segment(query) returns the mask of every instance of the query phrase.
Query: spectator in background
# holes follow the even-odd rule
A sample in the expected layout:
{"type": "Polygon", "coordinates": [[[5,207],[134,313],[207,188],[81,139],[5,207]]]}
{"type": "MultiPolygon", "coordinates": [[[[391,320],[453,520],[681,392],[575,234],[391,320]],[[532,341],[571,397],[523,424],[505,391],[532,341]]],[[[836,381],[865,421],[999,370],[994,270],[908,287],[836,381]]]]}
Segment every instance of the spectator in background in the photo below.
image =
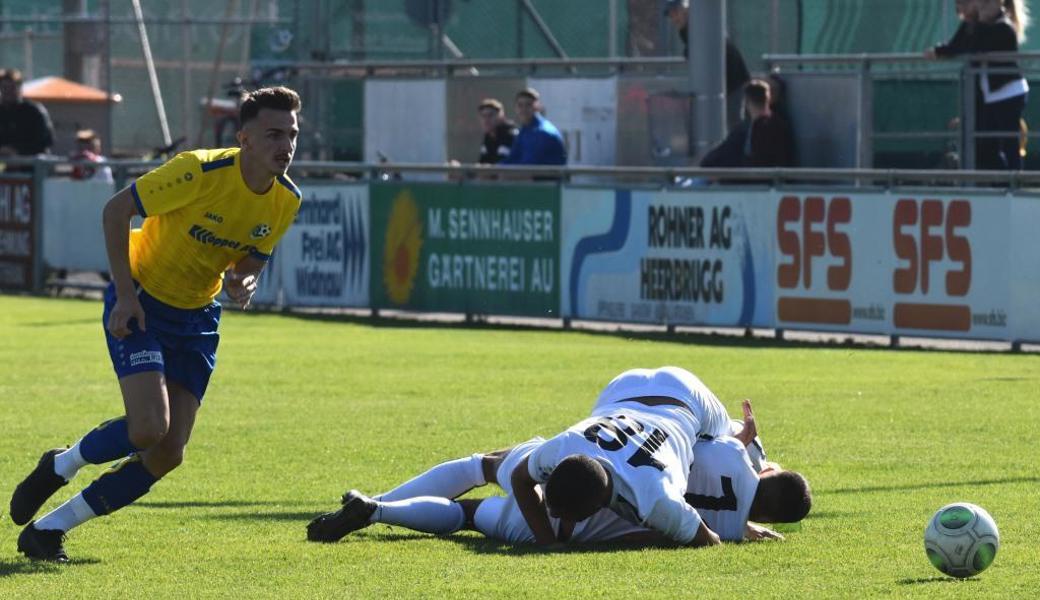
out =
{"type": "Polygon", "coordinates": [[[526,88],[517,92],[515,99],[515,108],[518,122],[521,126],[508,155],[500,164],[511,165],[565,165],[567,161],[567,152],[561,133],[550,121],[539,114],[542,110],[539,93],[532,88],[526,88]]]}
{"type": "MultiPolygon", "coordinates": [[[[741,102],[743,86],[750,80],[750,74],[739,50],[730,40],[727,35],[725,42],[725,59],[727,106],[727,125],[732,128],[738,124],[742,118],[741,111],[741,102]]],[[[669,0],[665,6],[664,13],[676,29],[683,44],[683,55],[689,59],[688,23],[689,21],[688,0],[669,0]]]]}
{"type": "Polygon", "coordinates": [[[730,131],[725,140],[706,154],[700,163],[701,167],[759,167],[790,167],[794,165],[794,153],[792,136],[786,121],[774,114],[770,106],[770,86],[764,81],[755,79],[748,83],[744,88],[743,96],[747,118],[730,131]]]}
{"type": "MultiPolygon", "coordinates": [[[[976,133],[1007,132],[1006,137],[978,137],[975,141],[976,168],[990,170],[998,169],[1019,170],[1022,165],[1019,143],[1020,121],[1027,100],[1029,87],[1019,71],[1016,61],[988,61],[989,72],[976,75],[977,84],[975,113],[976,133]]],[[[971,6],[960,4],[958,10],[963,22],[962,26],[948,44],[938,45],[925,55],[941,57],[990,52],[1017,52],[1019,43],[1025,39],[1025,31],[1029,23],[1029,16],[1023,0],[974,0],[971,6]],[[977,18],[977,23],[971,24],[972,18],[977,18]]],[[[982,67],[982,61],[972,61],[972,67],[982,67]]]]}
{"type": "Polygon", "coordinates": [[[0,70],[0,156],[32,156],[46,152],[53,142],[53,128],[48,114],[44,107],[38,103],[25,99],[22,94],[22,73],[16,69],[0,70]]]}
{"type": "Polygon", "coordinates": [[[951,54],[943,52],[948,48],[958,48],[965,47],[973,33],[978,20],[978,14],[975,0],[955,0],[955,9],[959,24],[952,38],[947,43],[925,50],[925,57],[933,59],[940,55],[948,56],[951,54]]]}
{"type": "Polygon", "coordinates": [[[71,175],[72,179],[87,180],[91,179],[110,183],[114,181],[111,168],[103,164],[106,160],[101,152],[101,144],[100,140],[92,129],[78,130],[76,136],[76,150],[70,155],[69,159],[84,162],[74,165],[71,175]]]}
{"type": "Polygon", "coordinates": [[[517,124],[505,117],[504,108],[501,102],[492,98],[485,98],[478,106],[478,113],[484,133],[478,164],[497,164],[509,156],[511,149],[518,132],[517,124]]]}

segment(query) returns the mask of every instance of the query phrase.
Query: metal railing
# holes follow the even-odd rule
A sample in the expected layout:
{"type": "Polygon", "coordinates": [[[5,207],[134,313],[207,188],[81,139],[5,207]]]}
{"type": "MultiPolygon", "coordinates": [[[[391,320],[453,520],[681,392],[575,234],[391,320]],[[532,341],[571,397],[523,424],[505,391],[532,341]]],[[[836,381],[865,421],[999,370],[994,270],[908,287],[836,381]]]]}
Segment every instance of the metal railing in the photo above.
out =
{"type": "MultiPolygon", "coordinates": [[[[922,53],[841,54],[801,55],[767,54],[763,59],[770,71],[780,74],[791,72],[805,73],[805,67],[829,66],[856,73],[858,78],[858,106],[859,124],[857,144],[857,166],[863,168],[873,166],[874,140],[943,140],[958,139],[960,148],[960,165],[969,170],[976,166],[975,147],[977,140],[985,138],[1007,138],[1015,133],[977,130],[975,108],[980,91],[975,83],[976,77],[994,73],[1022,73],[1027,79],[1030,73],[1040,75],[1040,64],[1014,67],[989,67],[991,62],[1040,63],[1040,51],[1024,52],[999,52],[938,58],[927,57],[922,53]],[[959,80],[960,86],[960,131],[877,132],[873,130],[874,120],[873,77],[888,76],[929,75],[959,80]],[[927,68],[906,68],[911,65],[920,65],[927,68]],[[879,67],[890,67],[885,71],[875,71],[879,67]]],[[[1040,131],[1023,134],[1030,139],[1040,138],[1040,131]]],[[[825,74],[835,71],[820,71],[825,74]]]]}
{"type": "MultiPolygon", "coordinates": [[[[884,188],[902,186],[922,186],[945,188],[985,184],[1009,189],[1040,188],[1040,171],[1013,171],[797,168],[727,168],[616,166],[511,166],[470,164],[342,162],[336,161],[295,161],[290,169],[290,176],[301,181],[315,181],[325,179],[367,181],[405,178],[409,175],[442,175],[445,181],[493,180],[499,183],[513,181],[519,184],[529,184],[532,179],[548,184],[571,183],[635,184],[679,187],[739,184],[780,187],[788,185],[855,186],[875,186],[884,188]]],[[[97,163],[70,160],[57,157],[12,157],[3,160],[11,167],[30,167],[35,178],[67,175],[75,165],[97,166],[97,163]]],[[[103,163],[112,169],[117,188],[127,185],[131,179],[162,164],[163,160],[112,160],[103,163]]]]}
{"type": "Polygon", "coordinates": [[[308,73],[331,77],[351,76],[355,77],[370,76],[419,75],[429,76],[478,75],[483,71],[506,71],[525,74],[547,71],[573,73],[590,70],[615,73],[634,71],[656,71],[681,70],[684,74],[688,63],[682,56],[666,57],[620,58],[576,58],[484,59],[413,60],[395,61],[383,60],[361,61],[338,60],[326,62],[304,62],[261,60],[253,63],[255,67],[262,69],[290,69],[296,73],[308,73]]]}

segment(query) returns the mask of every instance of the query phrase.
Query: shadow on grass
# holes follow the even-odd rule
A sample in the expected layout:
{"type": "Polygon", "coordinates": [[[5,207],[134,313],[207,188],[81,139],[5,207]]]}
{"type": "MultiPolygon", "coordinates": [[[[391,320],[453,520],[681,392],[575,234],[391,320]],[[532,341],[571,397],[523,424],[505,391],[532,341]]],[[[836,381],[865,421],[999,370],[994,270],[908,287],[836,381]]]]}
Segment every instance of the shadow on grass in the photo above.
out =
{"type": "Polygon", "coordinates": [[[930,489],[935,488],[952,488],[957,487],[999,485],[1015,483],[1033,483],[1040,482],[1040,477],[1015,477],[999,479],[965,481],[957,482],[946,481],[940,482],[918,483],[891,485],[868,486],[828,490],[817,490],[813,492],[818,495],[835,495],[893,491],[930,489]]]}
{"type": "Polygon", "coordinates": [[[932,576],[934,577],[922,578],[906,578],[898,580],[897,583],[901,585],[915,585],[935,583],[961,583],[978,581],[978,578],[973,577],[969,578],[961,579],[945,576],[932,576]]]}
{"type": "Polygon", "coordinates": [[[284,500],[234,500],[212,501],[190,501],[145,501],[133,503],[135,507],[140,507],[161,509],[180,508],[223,508],[246,507],[275,506],[300,506],[312,504],[307,502],[284,500]]]}
{"type": "Polygon", "coordinates": [[[71,325],[94,324],[101,324],[100,317],[95,318],[90,318],[75,319],[46,321],[41,321],[20,323],[15,326],[24,327],[41,328],[58,327],[71,325]]]}
{"type": "Polygon", "coordinates": [[[207,515],[205,518],[217,520],[262,521],[300,521],[302,530],[303,525],[322,513],[318,511],[296,511],[276,512],[258,511],[256,512],[247,512],[227,513],[207,515]]]}
{"type": "Polygon", "coordinates": [[[0,578],[15,575],[30,574],[61,574],[67,569],[82,565],[98,564],[102,561],[95,558],[73,558],[69,563],[59,564],[42,561],[33,561],[26,558],[20,558],[13,560],[0,558],[0,578]]]}
{"type": "Polygon", "coordinates": [[[836,519],[850,517],[857,517],[862,516],[862,513],[858,513],[853,511],[811,511],[807,518],[810,519],[836,519]]]}
{"type": "MultiPolygon", "coordinates": [[[[495,554],[515,556],[569,553],[613,553],[629,551],[640,551],[646,548],[647,544],[632,544],[601,542],[593,544],[577,544],[565,546],[558,549],[547,549],[528,544],[513,544],[486,537],[475,532],[461,532],[445,536],[438,536],[416,532],[381,529],[369,529],[350,534],[338,543],[348,543],[352,538],[369,542],[411,542],[425,540],[441,540],[455,543],[475,554],[495,554]]],[[[655,544],[653,548],[665,550],[678,550],[685,548],[680,545],[667,545],[655,544]]]]}
{"type": "MultiPolygon", "coordinates": [[[[426,319],[423,314],[395,316],[374,316],[323,312],[319,313],[257,310],[234,312],[249,317],[276,315],[304,321],[351,324],[377,328],[408,330],[436,330],[441,329],[503,331],[528,331],[532,332],[565,331],[593,336],[610,337],[638,341],[657,341],[729,348],[730,347],[760,349],[783,348],[787,349],[808,348],[884,349],[889,351],[970,354],[986,354],[1003,353],[1010,357],[1031,356],[1029,352],[1014,353],[1000,350],[971,348],[950,348],[907,345],[893,347],[888,344],[856,339],[852,333],[846,338],[815,340],[796,340],[741,334],[738,328],[730,328],[737,333],[724,333],[683,330],[670,332],[661,324],[659,330],[629,330],[624,327],[641,327],[645,324],[618,323],[615,329],[599,329],[577,328],[565,330],[557,324],[562,320],[554,316],[528,322],[488,322],[484,316],[478,315],[469,321],[459,320],[442,321],[426,319]]],[[[820,332],[829,336],[834,333],[820,332]]]]}

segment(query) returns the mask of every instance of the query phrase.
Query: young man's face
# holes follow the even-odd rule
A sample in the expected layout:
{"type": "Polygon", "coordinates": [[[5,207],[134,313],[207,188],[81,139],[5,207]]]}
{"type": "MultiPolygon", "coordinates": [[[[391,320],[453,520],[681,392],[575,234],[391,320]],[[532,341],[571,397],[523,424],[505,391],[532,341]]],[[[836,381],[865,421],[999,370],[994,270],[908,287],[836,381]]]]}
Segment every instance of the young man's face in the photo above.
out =
{"type": "Polygon", "coordinates": [[[283,175],[289,167],[295,154],[299,130],[297,116],[295,112],[261,108],[257,116],[245,124],[239,134],[239,139],[243,153],[248,155],[250,160],[264,166],[272,176],[283,175]]]}
{"type": "Polygon", "coordinates": [[[974,5],[978,21],[987,22],[995,21],[1001,13],[1003,8],[1003,4],[1002,0],[976,0],[974,5]]]}
{"type": "Polygon", "coordinates": [[[528,96],[517,96],[515,103],[515,107],[518,121],[523,125],[527,125],[531,123],[537,110],[537,100],[528,96]]]}
{"type": "Polygon", "coordinates": [[[479,109],[478,115],[484,132],[490,133],[494,130],[498,123],[501,112],[488,106],[483,108],[479,109]]]}
{"type": "Polygon", "coordinates": [[[2,79],[0,82],[0,102],[7,104],[12,104],[21,101],[21,84],[11,79],[2,79]]]}
{"type": "Polygon", "coordinates": [[[675,28],[680,29],[688,24],[688,9],[681,6],[675,6],[668,11],[668,18],[675,28]]]}

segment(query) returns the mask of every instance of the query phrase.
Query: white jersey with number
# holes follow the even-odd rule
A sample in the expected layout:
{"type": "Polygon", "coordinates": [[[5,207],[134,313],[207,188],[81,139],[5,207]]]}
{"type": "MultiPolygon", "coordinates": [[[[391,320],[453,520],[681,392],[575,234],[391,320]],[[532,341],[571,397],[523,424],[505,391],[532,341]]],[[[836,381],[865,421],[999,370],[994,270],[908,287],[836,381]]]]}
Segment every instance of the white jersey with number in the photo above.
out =
{"type": "Polygon", "coordinates": [[[655,369],[633,369],[622,373],[613,379],[600,394],[592,411],[593,416],[615,409],[617,405],[630,406],[643,406],[631,400],[635,398],[656,397],[674,399],[689,411],[677,414],[676,418],[685,425],[694,439],[700,436],[717,437],[728,433],[730,419],[724,406],[700,379],[687,370],[672,365],[655,369]]]}
{"type": "Polygon", "coordinates": [[[695,508],[708,527],[725,540],[735,541],[743,539],[751,505],[758,487],[759,477],[745,448],[739,441],[731,437],[721,437],[716,439],[698,441],[694,448],[697,458],[690,471],[685,500],[695,508]]]}
{"type": "Polygon", "coordinates": [[[695,439],[676,415],[689,413],[686,408],[675,406],[645,406],[626,402],[625,404],[597,411],[597,415],[582,421],[536,448],[528,457],[529,474],[536,482],[545,483],[558,464],[571,455],[584,455],[598,460],[612,476],[613,495],[608,507],[627,521],[656,530],[681,543],[690,543],[700,527],[701,520],[696,511],[685,502],[689,469],[693,459],[693,446],[695,439]]]}

